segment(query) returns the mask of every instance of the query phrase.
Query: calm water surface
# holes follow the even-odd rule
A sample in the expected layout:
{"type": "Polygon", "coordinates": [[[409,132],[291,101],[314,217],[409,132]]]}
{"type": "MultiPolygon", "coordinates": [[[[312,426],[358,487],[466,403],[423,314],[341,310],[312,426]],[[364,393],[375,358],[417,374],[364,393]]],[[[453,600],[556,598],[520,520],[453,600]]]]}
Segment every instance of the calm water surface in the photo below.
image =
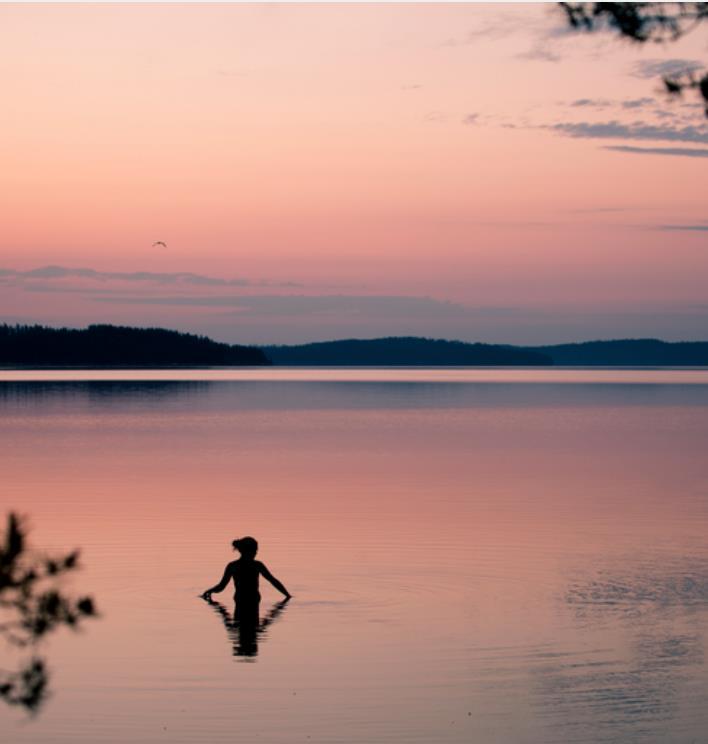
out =
{"type": "MultiPolygon", "coordinates": [[[[34,544],[46,550],[82,547],[84,569],[69,588],[95,594],[102,616],[81,633],[59,632],[41,649],[50,662],[53,695],[36,720],[0,706],[0,739],[3,743],[110,744],[153,742],[478,742],[536,744],[578,742],[705,743],[708,732],[708,370],[458,370],[284,370],[0,373],[0,507],[29,514],[34,544]],[[263,585],[262,616],[269,621],[255,641],[242,637],[230,622],[230,591],[215,608],[196,596],[220,578],[235,535],[258,537],[261,558],[296,596],[281,610],[275,590],[263,585]]],[[[0,667],[13,667],[21,658],[0,645],[0,667]]]]}

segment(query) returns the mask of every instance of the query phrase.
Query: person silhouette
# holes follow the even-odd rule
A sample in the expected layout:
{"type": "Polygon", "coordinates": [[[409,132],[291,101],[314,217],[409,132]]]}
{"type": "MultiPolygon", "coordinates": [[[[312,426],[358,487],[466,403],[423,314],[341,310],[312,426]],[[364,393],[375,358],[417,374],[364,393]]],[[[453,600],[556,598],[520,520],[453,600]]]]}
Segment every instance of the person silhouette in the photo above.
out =
{"type": "Polygon", "coordinates": [[[208,601],[212,600],[210,595],[223,591],[232,579],[234,583],[236,608],[235,616],[246,618],[254,616],[258,619],[259,605],[261,597],[259,591],[259,576],[263,576],[268,581],[289,600],[292,596],[281,582],[273,576],[264,564],[254,559],[258,550],[258,543],[253,537],[247,536],[232,541],[232,546],[242,555],[239,559],[227,564],[222,578],[218,584],[204,591],[201,596],[208,601]]]}

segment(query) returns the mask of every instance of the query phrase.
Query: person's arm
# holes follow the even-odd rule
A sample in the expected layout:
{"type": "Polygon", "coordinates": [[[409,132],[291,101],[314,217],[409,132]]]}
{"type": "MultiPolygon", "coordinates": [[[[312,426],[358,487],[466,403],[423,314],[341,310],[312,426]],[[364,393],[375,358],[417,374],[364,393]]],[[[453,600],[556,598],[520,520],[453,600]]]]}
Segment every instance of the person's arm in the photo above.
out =
{"type": "Polygon", "coordinates": [[[279,591],[288,599],[292,596],[281,582],[270,573],[266,566],[262,563],[260,563],[260,572],[263,577],[267,580],[279,591]]]}
{"type": "Polygon", "coordinates": [[[231,564],[228,564],[225,569],[224,574],[222,578],[218,584],[211,588],[206,590],[201,596],[206,599],[210,601],[212,593],[218,593],[224,590],[228,584],[230,579],[232,575],[231,570],[231,564]]]}

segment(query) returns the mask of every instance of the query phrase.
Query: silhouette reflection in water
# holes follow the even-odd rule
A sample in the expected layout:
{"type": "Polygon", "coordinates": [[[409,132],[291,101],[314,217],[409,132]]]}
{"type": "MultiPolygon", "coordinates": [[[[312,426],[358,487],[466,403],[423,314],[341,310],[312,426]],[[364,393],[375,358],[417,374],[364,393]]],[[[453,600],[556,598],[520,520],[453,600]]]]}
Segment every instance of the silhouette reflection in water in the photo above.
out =
{"type": "Polygon", "coordinates": [[[221,616],[228,633],[233,642],[233,652],[235,656],[254,657],[258,654],[258,637],[282,612],[291,595],[282,583],[274,577],[263,563],[254,559],[258,550],[258,542],[252,537],[243,537],[232,542],[233,548],[239,552],[241,557],[227,565],[219,583],[206,591],[201,595],[221,616]],[[261,622],[260,615],[260,606],[259,579],[261,575],[284,595],[285,599],[276,604],[261,622]],[[224,606],[212,599],[212,593],[222,592],[232,579],[235,587],[235,607],[232,616],[224,606]]]}
{"type": "Polygon", "coordinates": [[[236,604],[233,613],[229,612],[225,606],[209,597],[208,602],[222,619],[228,635],[233,645],[233,656],[238,657],[253,658],[257,656],[259,638],[263,637],[267,628],[278,619],[283,612],[290,598],[286,598],[276,603],[261,621],[259,614],[259,603],[252,605],[236,604]]]}

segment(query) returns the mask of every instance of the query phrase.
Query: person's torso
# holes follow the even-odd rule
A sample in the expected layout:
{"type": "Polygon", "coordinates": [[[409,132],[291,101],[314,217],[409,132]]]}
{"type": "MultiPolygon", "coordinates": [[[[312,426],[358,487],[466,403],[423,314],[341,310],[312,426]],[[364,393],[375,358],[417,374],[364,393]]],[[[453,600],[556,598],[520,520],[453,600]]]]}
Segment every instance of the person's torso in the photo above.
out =
{"type": "Polygon", "coordinates": [[[236,594],[240,596],[257,596],[259,591],[259,581],[260,567],[258,561],[239,559],[232,564],[232,575],[235,587],[236,594]]]}

